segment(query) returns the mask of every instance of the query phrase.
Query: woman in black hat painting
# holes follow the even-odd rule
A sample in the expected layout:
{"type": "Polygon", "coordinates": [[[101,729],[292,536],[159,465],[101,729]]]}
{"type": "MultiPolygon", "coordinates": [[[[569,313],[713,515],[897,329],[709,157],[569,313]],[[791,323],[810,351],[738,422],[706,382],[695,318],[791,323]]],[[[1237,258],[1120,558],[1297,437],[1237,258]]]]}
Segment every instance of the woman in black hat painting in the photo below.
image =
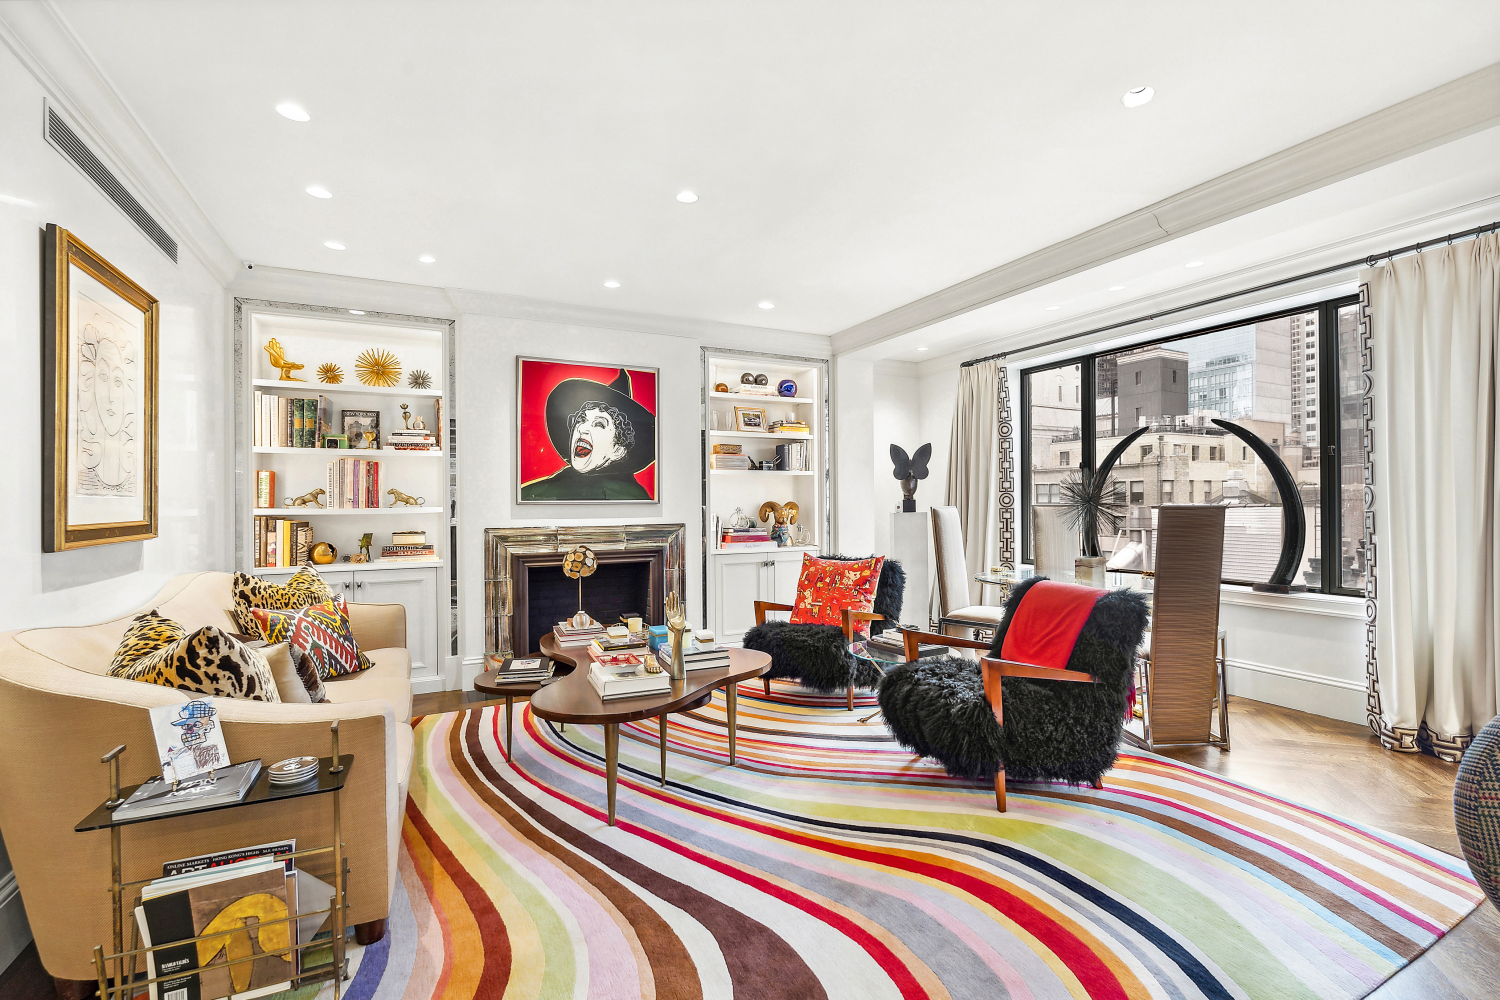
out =
{"type": "Polygon", "coordinates": [[[630,375],[622,368],[609,384],[583,378],[569,378],[558,383],[546,397],[546,429],[553,448],[566,464],[554,474],[521,485],[521,501],[650,501],[654,499],[634,476],[655,462],[655,416],[632,398],[630,375]]]}

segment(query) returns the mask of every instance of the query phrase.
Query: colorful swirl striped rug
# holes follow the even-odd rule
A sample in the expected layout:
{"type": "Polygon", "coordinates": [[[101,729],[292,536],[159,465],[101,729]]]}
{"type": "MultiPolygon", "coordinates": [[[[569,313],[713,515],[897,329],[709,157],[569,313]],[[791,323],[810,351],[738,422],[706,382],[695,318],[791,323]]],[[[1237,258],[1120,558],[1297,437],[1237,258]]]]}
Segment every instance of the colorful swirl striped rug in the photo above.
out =
{"type": "Polygon", "coordinates": [[[452,998],[750,998],[764,1000],[923,998],[1358,998],[1389,978],[1472,910],[1482,898],[1461,861],[1152,755],[1124,755],[1101,791],[1055,786],[1013,786],[1007,815],[995,813],[990,789],[952,780],[891,744],[881,726],[784,685],[769,703],[754,683],[740,693],[738,766],[728,768],[722,696],[695,714],[671,717],[668,785],[659,786],[655,722],[622,729],[618,827],[605,826],[602,734],[598,727],[557,728],[519,710],[513,762],[505,759],[503,713],[490,708],[420,719],[398,891],[386,940],[362,951],[346,996],[361,1000],[452,998]]]}

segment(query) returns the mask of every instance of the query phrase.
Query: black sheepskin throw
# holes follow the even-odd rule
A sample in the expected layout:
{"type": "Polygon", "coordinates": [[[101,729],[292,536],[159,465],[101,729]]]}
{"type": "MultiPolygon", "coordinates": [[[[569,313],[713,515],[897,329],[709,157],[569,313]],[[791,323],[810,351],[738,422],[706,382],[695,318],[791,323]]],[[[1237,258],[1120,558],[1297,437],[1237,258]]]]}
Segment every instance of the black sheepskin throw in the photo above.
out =
{"type": "MultiPolygon", "coordinates": [[[[747,631],[742,640],[744,648],[767,652],[773,659],[767,677],[796,679],[806,687],[825,693],[846,690],[853,677],[853,687],[874,688],[881,678],[880,670],[866,661],[856,661],[849,653],[842,629],[837,626],[769,621],[747,631]]],[[[887,558],[883,564],[872,609],[890,623],[900,622],[906,576],[898,561],[887,558]]],[[[853,561],[851,557],[832,555],[821,557],[827,560],[853,561]]],[[[872,622],[872,634],[883,630],[885,622],[872,622]]]]}
{"type": "MultiPolygon", "coordinates": [[[[1093,674],[1100,683],[1092,684],[1013,678],[1002,679],[1005,726],[997,724],[985,696],[978,662],[955,657],[931,658],[889,668],[879,686],[879,703],[894,739],[916,753],[939,760],[952,776],[992,779],[1003,761],[1009,779],[1019,781],[1059,780],[1078,785],[1096,782],[1114,763],[1128,699],[1134,655],[1147,626],[1150,614],[1142,594],[1119,589],[1100,597],[1079,635],[1067,668],[1093,674]]],[[[1014,587],[989,655],[998,656],[1015,608],[1039,576],[1014,587]]]]}

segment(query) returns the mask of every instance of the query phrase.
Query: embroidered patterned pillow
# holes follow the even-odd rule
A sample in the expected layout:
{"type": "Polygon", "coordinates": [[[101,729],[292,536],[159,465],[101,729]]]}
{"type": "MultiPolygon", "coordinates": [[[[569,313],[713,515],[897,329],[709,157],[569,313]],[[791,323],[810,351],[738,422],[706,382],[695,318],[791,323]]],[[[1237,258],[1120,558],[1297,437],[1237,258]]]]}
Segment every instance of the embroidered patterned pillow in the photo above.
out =
{"type": "MultiPolygon", "coordinates": [[[[243,632],[257,634],[258,626],[251,612],[255,609],[285,610],[296,611],[327,599],[333,594],[326,582],[309,566],[303,566],[283,585],[241,572],[235,572],[232,585],[233,606],[229,613],[243,632]]],[[[265,636],[271,642],[285,641],[265,636]]]]}
{"type": "Polygon", "coordinates": [[[310,657],[318,675],[324,679],[358,672],[374,665],[367,656],[359,651],[352,634],[344,598],[340,595],[334,595],[327,600],[295,612],[253,609],[252,614],[261,632],[266,635],[268,641],[290,641],[294,650],[310,657]]]}
{"type": "Polygon", "coordinates": [[[108,671],[109,676],[145,682],[208,695],[280,703],[270,665],[261,654],[234,639],[230,634],[210,625],[189,633],[179,624],[153,611],[137,616],[127,628],[108,671]]]}
{"type": "MultiPolygon", "coordinates": [[[[883,555],[861,560],[830,560],[804,554],[793,610],[789,619],[791,623],[806,623],[842,626],[842,610],[846,608],[856,611],[870,612],[873,608],[875,592],[884,561],[883,555]]],[[[856,634],[868,636],[868,623],[856,623],[856,634]]]]}

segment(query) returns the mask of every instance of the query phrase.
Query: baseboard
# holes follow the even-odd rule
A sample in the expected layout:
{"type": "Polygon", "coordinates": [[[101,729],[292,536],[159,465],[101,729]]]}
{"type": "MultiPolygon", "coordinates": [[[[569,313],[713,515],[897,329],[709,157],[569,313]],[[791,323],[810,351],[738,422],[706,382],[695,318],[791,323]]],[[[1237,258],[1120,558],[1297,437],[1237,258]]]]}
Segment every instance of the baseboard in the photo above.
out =
{"type": "Polygon", "coordinates": [[[1228,685],[1230,694],[1309,713],[1361,725],[1365,724],[1365,688],[1363,683],[1341,678],[1231,658],[1228,662],[1228,685]]]}
{"type": "Polygon", "coordinates": [[[0,880],[0,972],[8,967],[33,939],[14,873],[8,871],[0,880]]]}
{"type": "Polygon", "coordinates": [[[447,687],[445,680],[442,676],[412,677],[412,689],[414,694],[421,694],[445,691],[447,687]]]}

